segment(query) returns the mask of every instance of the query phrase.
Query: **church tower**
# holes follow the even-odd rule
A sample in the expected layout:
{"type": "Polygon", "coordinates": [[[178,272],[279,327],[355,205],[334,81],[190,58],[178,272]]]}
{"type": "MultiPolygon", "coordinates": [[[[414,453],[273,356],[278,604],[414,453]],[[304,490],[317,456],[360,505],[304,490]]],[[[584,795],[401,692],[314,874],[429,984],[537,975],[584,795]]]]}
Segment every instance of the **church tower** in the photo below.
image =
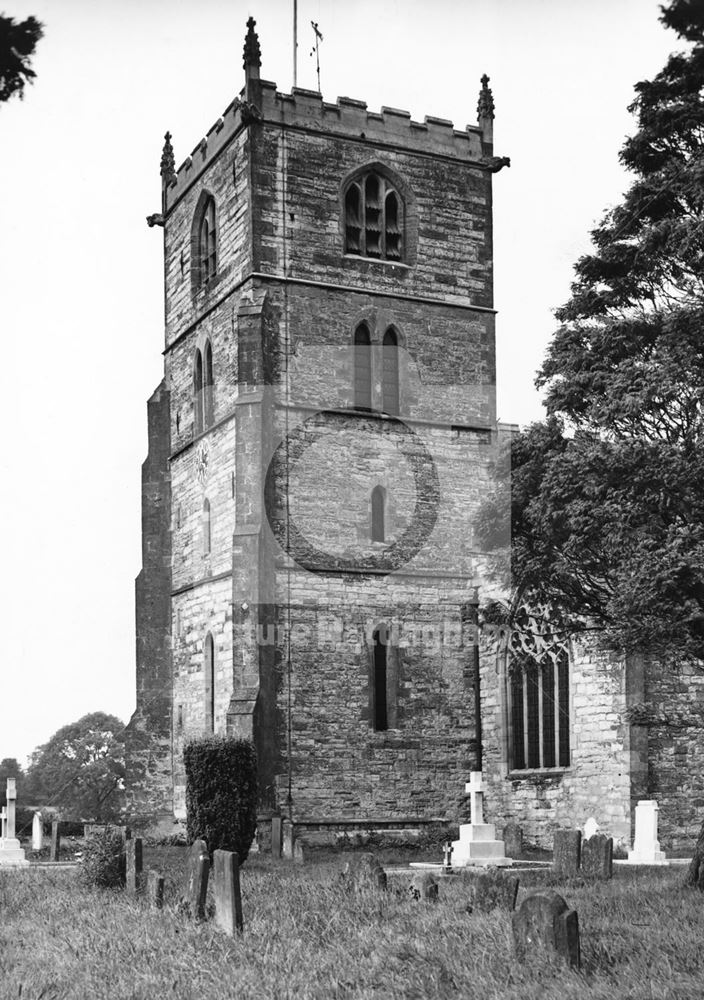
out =
{"type": "Polygon", "coordinates": [[[163,817],[185,817],[183,746],[190,738],[227,733],[253,739],[258,754],[262,817],[277,811],[310,830],[405,826],[457,818],[458,801],[477,749],[472,612],[482,577],[472,526],[489,477],[495,439],[495,358],[492,271],[492,174],[508,162],[492,155],[493,101],[486,76],[482,79],[477,124],[458,131],[449,120],[431,117],[416,123],[406,111],[385,107],[378,114],[351,97],[328,103],[316,92],[295,88],[287,95],[260,77],[260,45],[250,17],[244,49],[245,87],[177,170],[168,133],[161,163],[162,207],[148,222],[163,227],[165,298],[164,379],[149,403],[149,455],[143,469],[143,568],[137,582],[137,709],[130,725],[128,770],[133,809],[163,817]]]}

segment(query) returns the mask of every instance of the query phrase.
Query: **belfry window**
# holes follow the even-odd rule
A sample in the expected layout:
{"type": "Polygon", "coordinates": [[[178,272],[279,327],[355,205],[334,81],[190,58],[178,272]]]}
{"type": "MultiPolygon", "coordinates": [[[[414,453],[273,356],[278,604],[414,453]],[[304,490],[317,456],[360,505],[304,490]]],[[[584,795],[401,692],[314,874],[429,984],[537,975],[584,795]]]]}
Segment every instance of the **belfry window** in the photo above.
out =
{"type": "Polygon", "coordinates": [[[372,381],[371,374],[372,368],[370,331],[365,324],[360,324],[355,331],[354,340],[354,393],[355,409],[371,410],[372,396],[372,381]]]}
{"type": "Polygon", "coordinates": [[[194,433],[199,434],[213,424],[213,371],[212,348],[209,340],[207,341],[202,352],[198,348],[195,353],[193,375],[194,399],[194,433]]]}
{"type": "Polygon", "coordinates": [[[201,195],[193,219],[191,234],[191,269],[192,289],[193,295],[200,289],[207,286],[215,277],[217,273],[217,227],[215,202],[212,196],[204,191],[201,195]]]}
{"type": "Polygon", "coordinates": [[[344,202],[345,222],[345,253],[400,262],[403,252],[403,203],[398,193],[388,180],[380,174],[370,171],[350,183],[345,192],[344,202]]]}
{"type": "Polygon", "coordinates": [[[519,658],[509,652],[508,673],[509,770],[518,770],[566,767],[570,766],[569,671],[569,655],[564,647],[551,654],[545,653],[539,658],[523,656],[519,658]]]}
{"type": "Polygon", "coordinates": [[[382,410],[391,415],[398,415],[399,409],[399,384],[398,339],[394,330],[390,328],[385,332],[383,340],[382,369],[382,397],[383,401],[382,410]]]}
{"type": "Polygon", "coordinates": [[[215,726],[215,674],[214,651],[214,644],[212,635],[209,632],[204,641],[203,653],[205,708],[205,729],[206,733],[213,733],[215,726]]]}
{"type": "Polygon", "coordinates": [[[385,492],[382,486],[376,486],[373,490],[371,496],[371,541],[385,542],[385,492]]]}

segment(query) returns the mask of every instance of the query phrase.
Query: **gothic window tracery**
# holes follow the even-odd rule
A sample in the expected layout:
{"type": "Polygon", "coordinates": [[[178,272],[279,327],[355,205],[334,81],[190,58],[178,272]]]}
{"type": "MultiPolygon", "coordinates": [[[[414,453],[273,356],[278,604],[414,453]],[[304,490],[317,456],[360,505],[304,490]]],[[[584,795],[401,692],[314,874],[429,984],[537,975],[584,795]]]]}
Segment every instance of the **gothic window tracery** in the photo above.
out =
{"type": "Polygon", "coordinates": [[[214,198],[206,192],[202,192],[194,217],[191,235],[191,266],[192,290],[194,294],[211,283],[217,274],[217,216],[214,198]]]}
{"type": "Polygon", "coordinates": [[[194,361],[193,376],[194,408],[194,434],[199,434],[212,425],[214,416],[213,407],[213,370],[212,347],[208,339],[202,350],[196,349],[194,361]]]}
{"type": "Polygon", "coordinates": [[[373,728],[377,731],[386,731],[388,727],[387,682],[387,658],[388,630],[386,625],[381,625],[374,631],[373,640],[373,728]]]}
{"type": "Polygon", "coordinates": [[[393,261],[401,261],[403,252],[403,202],[399,193],[388,179],[375,171],[369,171],[358,176],[347,185],[344,198],[345,228],[345,253],[393,261]]]}

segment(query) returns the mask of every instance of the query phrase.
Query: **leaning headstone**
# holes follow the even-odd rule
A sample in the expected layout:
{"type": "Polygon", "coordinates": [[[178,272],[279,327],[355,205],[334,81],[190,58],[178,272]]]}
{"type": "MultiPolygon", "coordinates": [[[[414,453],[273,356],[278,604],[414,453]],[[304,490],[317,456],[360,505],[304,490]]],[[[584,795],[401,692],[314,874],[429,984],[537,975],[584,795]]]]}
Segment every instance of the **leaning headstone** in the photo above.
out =
{"type": "Polygon", "coordinates": [[[599,832],[599,825],[594,817],[590,817],[585,823],[583,837],[583,842],[590,839],[599,832]]]}
{"type": "Polygon", "coordinates": [[[292,822],[288,820],[284,820],[282,826],[282,853],[284,858],[290,860],[293,858],[294,833],[292,822]]]}
{"type": "Polygon", "coordinates": [[[628,864],[667,865],[666,854],[660,850],[660,844],[658,840],[658,803],[654,800],[639,800],[635,810],[635,834],[633,850],[628,853],[628,864]]]}
{"type": "Polygon", "coordinates": [[[149,870],[147,880],[147,897],[150,905],[157,909],[162,909],[164,901],[164,888],[165,880],[163,875],[155,871],[149,870]]]}
{"type": "Polygon", "coordinates": [[[470,880],[470,909],[480,912],[486,912],[498,908],[512,912],[515,906],[519,885],[519,880],[517,876],[507,874],[497,869],[490,869],[475,877],[470,880]]]}
{"type": "Polygon", "coordinates": [[[189,850],[187,865],[186,899],[191,917],[197,920],[203,920],[205,916],[205,907],[210,867],[209,855],[205,841],[197,838],[191,846],[189,850]]]}
{"type": "Polygon", "coordinates": [[[420,901],[435,902],[438,900],[438,884],[436,879],[430,874],[426,872],[415,876],[412,881],[409,887],[409,894],[412,899],[420,901]]]}
{"type": "Polygon", "coordinates": [[[538,890],[528,895],[512,918],[512,927],[517,956],[523,961],[530,954],[550,953],[562,956],[570,964],[579,968],[580,956],[578,920],[576,911],[570,909],[564,899],[557,893],[551,890],[538,890]]]}
{"type": "Polygon", "coordinates": [[[299,864],[303,864],[305,859],[304,854],[304,849],[303,845],[301,841],[294,841],[293,858],[294,862],[299,864]]]}
{"type": "Polygon", "coordinates": [[[273,816],[271,822],[271,852],[273,858],[280,859],[282,851],[282,816],[273,816]]]}
{"type": "Polygon", "coordinates": [[[235,853],[216,849],[214,853],[214,881],[215,921],[217,926],[230,936],[234,936],[235,932],[243,930],[243,922],[238,859],[235,853]]]}
{"type": "Polygon", "coordinates": [[[370,889],[387,890],[387,875],[376,857],[372,853],[366,852],[355,856],[347,862],[343,871],[343,878],[350,887],[356,889],[370,889]]]}
{"type": "Polygon", "coordinates": [[[557,874],[569,876],[577,874],[580,868],[581,836],[581,830],[557,830],[554,835],[553,858],[553,871],[557,874]]]}
{"type": "Polygon", "coordinates": [[[520,858],[523,850],[523,832],[521,826],[514,822],[508,822],[503,830],[503,840],[505,852],[507,856],[513,859],[520,858]]]}
{"type": "Polygon", "coordinates": [[[142,889],[143,845],[141,838],[129,838],[125,843],[126,867],[126,890],[129,895],[137,895],[142,889]]]}
{"type": "Polygon", "coordinates": [[[613,872],[613,839],[603,834],[596,834],[582,842],[581,853],[581,867],[583,875],[589,878],[605,880],[612,878],[613,872]]]}
{"type": "Polygon", "coordinates": [[[61,838],[59,821],[54,820],[52,823],[50,852],[49,860],[53,862],[58,862],[59,858],[61,838]]]}
{"type": "Polygon", "coordinates": [[[43,825],[41,812],[35,812],[33,816],[32,827],[32,851],[41,851],[43,848],[43,825]]]}

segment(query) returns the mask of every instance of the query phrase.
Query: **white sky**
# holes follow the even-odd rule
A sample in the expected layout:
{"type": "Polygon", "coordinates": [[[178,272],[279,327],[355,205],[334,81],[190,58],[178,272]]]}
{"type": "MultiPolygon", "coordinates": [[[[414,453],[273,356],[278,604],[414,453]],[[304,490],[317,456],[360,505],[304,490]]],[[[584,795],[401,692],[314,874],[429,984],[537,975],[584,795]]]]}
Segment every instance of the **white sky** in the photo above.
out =
{"type": "MultiPolygon", "coordinates": [[[[255,15],[262,49],[262,76],[289,92],[292,84],[292,0],[83,0],[7,0],[4,12],[20,20],[34,13],[46,26],[33,64],[38,78],[23,100],[0,106],[0,292],[4,361],[0,367],[3,445],[0,455],[0,503],[3,522],[0,756],[23,758],[61,726],[90,711],[107,710],[127,720],[134,707],[134,579],[140,567],[140,466],[146,454],[146,400],[161,379],[163,336],[161,230],[147,228],[145,216],[160,209],[159,159],[165,130],[173,131],[177,165],[189,154],[243,85],[242,50],[247,16],[255,15]]],[[[512,166],[494,178],[495,258],[500,417],[522,424],[542,416],[532,379],[554,326],[551,311],[568,297],[572,264],[588,247],[588,230],[627,185],[616,156],[632,121],[626,110],[636,81],[654,75],[679,42],[658,23],[655,0],[299,0],[299,86],[316,89],[310,19],[321,25],[321,88],[326,101],[344,95],[365,100],[372,111],[386,105],[453,120],[457,128],[475,121],[480,75],[489,73],[496,103],[495,154],[511,156],[512,166]]]]}

